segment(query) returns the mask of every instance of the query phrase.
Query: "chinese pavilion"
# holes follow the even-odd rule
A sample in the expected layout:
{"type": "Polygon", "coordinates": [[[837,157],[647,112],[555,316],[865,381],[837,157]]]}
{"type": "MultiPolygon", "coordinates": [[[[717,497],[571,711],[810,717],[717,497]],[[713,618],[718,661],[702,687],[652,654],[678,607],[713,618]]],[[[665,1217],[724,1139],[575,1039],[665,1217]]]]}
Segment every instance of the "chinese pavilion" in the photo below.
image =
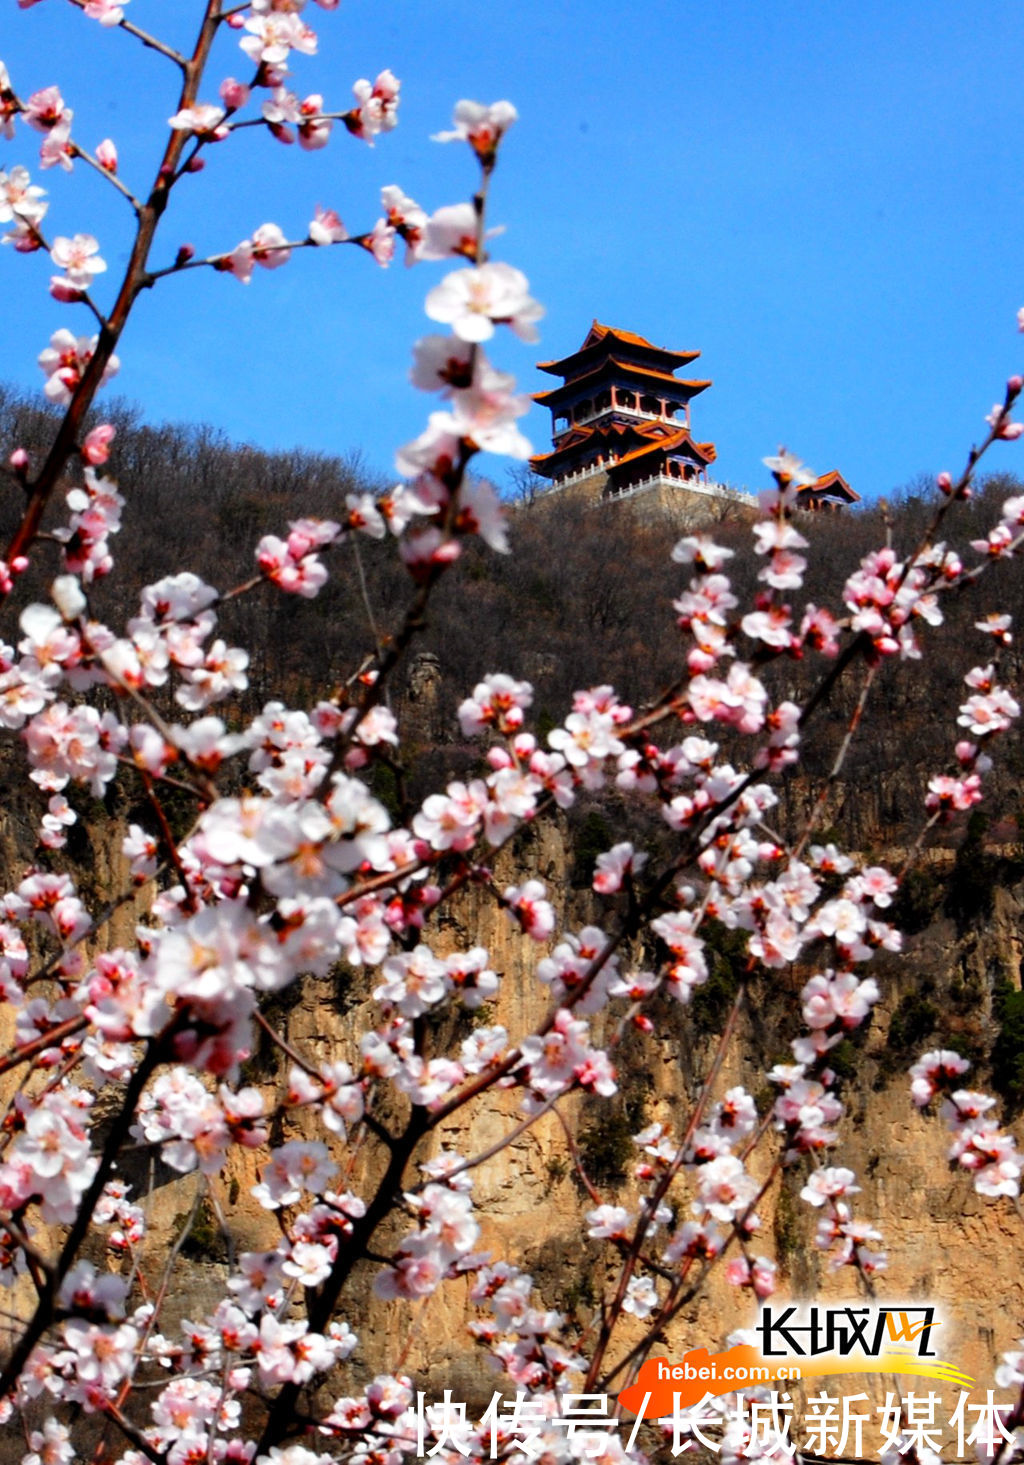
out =
{"type": "Polygon", "coordinates": [[[827,511],[836,512],[845,507],[860,501],[860,495],[850,487],[843,476],[837,470],[833,470],[806,486],[799,489],[796,496],[796,504],[798,508],[814,511],[827,511]]]}
{"type": "Polygon", "coordinates": [[[610,498],[669,481],[703,493],[714,493],[720,486],[710,483],[707,469],[717,456],[714,444],[695,442],[690,431],[690,400],[711,385],[710,380],[678,379],[675,371],[697,359],[699,351],[666,351],[634,333],[612,329],[595,320],[579,350],[561,360],[538,363],[539,369],[563,379],[559,386],[535,395],[535,400],[551,409],[553,422],[552,451],[530,459],[535,473],[551,480],[554,489],[586,481],[595,497],[610,498]]]}
{"type": "MultiPolygon", "coordinates": [[[[595,319],[579,350],[562,359],[538,363],[539,369],[562,379],[560,384],[533,397],[552,412],[552,451],[531,457],[532,470],[551,481],[552,490],[571,487],[589,501],[600,502],[654,489],[660,509],[694,501],[689,495],[705,495],[756,508],[756,497],[710,478],[708,470],[717,457],[714,443],[695,441],[691,434],[690,401],[710,386],[711,380],[678,378],[675,372],[697,359],[699,351],[671,351],[656,346],[640,335],[607,327],[595,319]]],[[[834,512],[859,501],[859,496],[835,469],[797,491],[796,508],[834,512]]]]}

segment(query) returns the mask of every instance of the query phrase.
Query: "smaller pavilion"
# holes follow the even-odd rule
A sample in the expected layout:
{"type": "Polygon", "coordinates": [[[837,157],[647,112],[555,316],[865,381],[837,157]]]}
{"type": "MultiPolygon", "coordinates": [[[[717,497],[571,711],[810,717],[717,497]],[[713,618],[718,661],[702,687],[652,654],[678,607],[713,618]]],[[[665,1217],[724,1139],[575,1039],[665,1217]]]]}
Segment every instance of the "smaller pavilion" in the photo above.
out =
{"type": "Polygon", "coordinates": [[[855,492],[836,469],[820,477],[814,482],[798,490],[796,497],[797,508],[819,512],[837,512],[844,508],[860,501],[860,495],[855,492]]]}

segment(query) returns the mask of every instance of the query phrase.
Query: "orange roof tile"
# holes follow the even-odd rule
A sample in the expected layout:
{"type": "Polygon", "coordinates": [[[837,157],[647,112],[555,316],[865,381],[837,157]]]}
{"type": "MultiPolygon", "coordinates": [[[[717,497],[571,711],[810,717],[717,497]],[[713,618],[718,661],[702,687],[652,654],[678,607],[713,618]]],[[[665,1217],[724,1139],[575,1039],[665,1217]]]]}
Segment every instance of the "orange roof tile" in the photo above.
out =
{"type": "Polygon", "coordinates": [[[699,351],[675,351],[657,346],[645,338],[633,332],[621,331],[602,324],[595,319],[581,347],[567,357],[537,363],[538,369],[561,375],[559,368],[610,337],[628,346],[633,346],[666,357],[675,358],[680,365],[695,359],[700,355],[699,351]]]}
{"type": "Polygon", "coordinates": [[[656,350],[660,349],[648,340],[636,333],[621,331],[600,323],[595,317],[584,345],[591,343],[591,339],[600,340],[610,335],[632,344],[656,350]]]}
{"type": "Polygon", "coordinates": [[[678,379],[673,373],[623,360],[610,356],[578,377],[570,378],[558,386],[541,393],[533,394],[533,399],[543,404],[572,388],[582,385],[592,378],[600,377],[609,364],[624,372],[630,372],[662,383],[666,383],[677,389],[687,389],[690,397],[712,385],[711,379],[695,380],[678,379]]]}
{"type": "Polygon", "coordinates": [[[598,439],[605,444],[621,442],[623,438],[645,439],[655,446],[678,436],[678,431],[659,421],[625,422],[597,422],[569,432],[556,447],[546,453],[533,455],[529,460],[532,465],[551,464],[576,452],[592,439],[598,439]]]}
{"type": "Polygon", "coordinates": [[[839,496],[847,498],[847,502],[860,502],[860,496],[849,485],[838,470],[832,470],[798,491],[797,499],[802,494],[812,494],[823,493],[831,489],[835,489],[839,496]]]}
{"type": "Polygon", "coordinates": [[[694,449],[697,456],[706,463],[713,461],[716,454],[713,444],[699,444],[693,441],[686,429],[680,429],[669,437],[643,445],[618,459],[611,467],[617,469],[626,463],[657,450],[668,452],[677,450],[685,445],[694,449]]]}

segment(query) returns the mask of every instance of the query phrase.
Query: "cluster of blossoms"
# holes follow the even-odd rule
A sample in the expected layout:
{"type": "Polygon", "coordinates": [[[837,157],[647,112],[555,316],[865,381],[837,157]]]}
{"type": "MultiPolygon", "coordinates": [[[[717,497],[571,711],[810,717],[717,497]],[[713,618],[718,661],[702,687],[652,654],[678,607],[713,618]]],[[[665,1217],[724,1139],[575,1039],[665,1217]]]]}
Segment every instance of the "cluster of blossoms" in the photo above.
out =
{"type": "Polygon", "coordinates": [[[981,1195],[1018,1197],[1024,1160],[1018,1151],[1013,1136],[1001,1129],[991,1111],[997,1106],[994,1098],[981,1092],[954,1087],[971,1066],[969,1061],[953,1050],[934,1050],[923,1055],[911,1069],[911,1091],[915,1104],[923,1108],[938,1094],[942,1094],[939,1111],[954,1136],[948,1158],[973,1174],[975,1190],[981,1195]]]}
{"type": "MultiPolygon", "coordinates": [[[[81,382],[84,373],[96,350],[98,337],[75,337],[70,330],[63,328],[52,334],[49,346],[40,353],[38,361],[47,378],[44,390],[48,399],[58,406],[67,406],[81,382]]],[[[110,356],[105,363],[102,381],[107,381],[119,370],[119,362],[117,356],[110,356]]]]}
{"type": "MultiPolygon", "coordinates": [[[[457,709],[463,737],[487,740],[480,766],[396,816],[371,780],[399,743],[386,681],[466,537],[509,551],[507,515],[493,487],[466,474],[478,451],[526,458],[525,398],[483,352],[504,328],[532,341],[541,311],[519,269],[487,257],[484,202],[501,143],[517,116],[510,104],[461,101],[442,140],[466,143],[481,171],[475,201],[428,211],[390,184],[376,226],[351,240],[386,265],[401,240],[408,262],[458,262],[426,295],[427,318],[450,330],[416,342],[411,381],[442,404],[396,458],[403,481],[386,494],[350,493],[331,520],[300,518],[258,541],[254,582],[227,593],[184,571],[147,584],[122,632],[99,620],[89,598],[110,570],[125,501],[106,472],[114,429],[100,423],[77,444],[83,479],[65,494],[70,517],[52,533],[62,561],[49,598],[21,609],[15,646],[0,645],[0,724],[18,736],[45,807],[37,837],[46,854],[0,900],[0,991],[15,1021],[10,1066],[27,1065],[0,1136],[0,1286],[30,1279],[38,1302],[4,1368],[4,1411],[24,1411],[30,1463],[71,1461],[78,1414],[104,1414],[128,1439],[120,1463],[221,1461],[237,1465],[322,1465],[343,1455],[365,1465],[398,1465],[430,1436],[448,1461],[444,1417],[416,1414],[411,1380],[390,1373],[342,1395],[337,1374],[359,1341],[337,1312],[354,1265],[372,1266],[378,1300],[422,1300],[461,1277],[478,1312],[468,1330],[531,1413],[536,1453],[557,1462],[641,1459],[609,1435],[554,1429],[568,1383],[600,1384],[614,1330],[625,1317],[653,1340],[677,1315],[695,1279],[721,1260],[726,1281],[762,1300],[777,1288],[776,1262],[752,1250],[761,1202],[782,1170],[797,1169],[829,1265],[869,1276],[885,1267],[877,1230],[852,1214],[859,1179],[834,1156],[844,1115],[835,1049],[867,1021],[882,992],[865,964],[901,946],[891,915],[898,877],[810,840],[817,813],[793,845],[770,828],[777,776],[798,762],[808,706],[771,694],[768,663],[861,654],[870,676],[882,657],[917,658],[943,598],[1024,542],[1024,498],[1009,499],[970,571],[935,536],[904,558],[888,547],[866,555],[843,589],[844,610],[795,605],[811,547],[794,523],[794,492],[809,476],[787,453],[767,461],[776,483],[752,532],[759,591],[746,609],[725,570],[734,552],[703,532],[681,538],[672,555],[688,578],[675,604],[687,676],[651,710],[633,711],[608,684],[579,690],[565,719],[542,739],[528,730],[532,685],[504,672],[483,677],[457,709]],[[583,1357],[579,1321],[539,1301],[530,1275],[484,1252],[472,1172],[551,1112],[568,1127],[567,1104],[617,1095],[624,1034],[672,1036],[664,1016],[690,1004],[720,962],[722,931],[734,948],[737,998],[686,1125],[655,1120],[639,1130],[628,1201],[605,1200],[572,1143],[576,1174],[592,1199],[585,1226],[618,1270],[591,1358],[583,1357]],[[350,536],[392,537],[413,581],[408,622],[336,691],[306,710],[274,700],[247,716],[248,655],[216,634],[224,597],[257,589],[314,599],[328,581],[331,553],[350,536]],[[189,1176],[219,1221],[241,1173],[272,1240],[230,1253],[223,1297],[172,1330],[159,1314],[175,1265],[151,1288],[146,1207],[113,1172],[126,1144],[189,1176]],[[492,868],[525,828],[602,790],[652,811],[673,851],[663,865],[625,839],[596,854],[591,911],[578,923],[534,873],[507,885],[492,868]],[[124,945],[103,949],[103,918],[53,860],[76,816],[67,795],[108,796],[120,769],[139,782],[154,818],[130,824],[121,844],[136,921],[124,945]],[[749,984],[800,964],[802,1026],[764,1101],[717,1078],[749,984]],[[265,999],[344,965],[359,978],[360,1026],[342,1055],[310,1057],[273,1027],[265,999]],[[508,985],[487,947],[457,940],[439,917],[467,883],[539,947],[531,995],[547,1016],[493,1021],[508,985]],[[279,1093],[242,1077],[259,1031],[289,1056],[279,1093]],[[468,1104],[509,1093],[486,1117],[501,1133],[486,1150],[468,1136],[468,1104]],[[103,1228],[107,1272],[80,1258],[83,1220],[103,1228]],[[266,1422],[258,1445],[241,1411],[259,1402],[266,1422]],[[183,830],[168,819],[168,791],[190,808],[183,830]],[[70,1230],[52,1262],[42,1259],[57,1224],[70,1230]]],[[[389,70],[355,84],[355,107],[338,114],[289,87],[289,61],[317,50],[303,0],[255,0],[223,14],[255,74],[221,82],[218,104],[193,98],[169,119],[175,163],[160,188],[202,168],[204,150],[248,124],[312,151],[328,143],[335,119],[367,143],[396,125],[399,84],[389,70]],[[258,117],[238,116],[258,91],[258,117]]],[[[956,1161],[987,1195],[1016,1196],[1022,1162],[984,1095],[957,1088],[965,1060],[938,1051],[912,1070],[917,1103],[942,1093],[956,1161]]],[[[933,777],[925,805],[933,823],[979,800],[992,746],[1020,714],[994,659],[968,674],[955,773],[933,777]]],[[[44,192],[20,166],[0,175],[0,219],[19,253],[49,252],[59,301],[83,304],[106,267],[89,233],[43,238],[44,192]]],[[[200,262],[243,279],[286,264],[295,248],[350,239],[335,211],[319,207],[303,240],[265,222],[229,253],[198,260],[183,246],[171,268],[128,278],[135,291],[200,262]]],[[[91,338],[59,330],[39,359],[48,401],[77,413],[118,366],[110,325],[91,338]]],[[[42,166],[73,166],[72,114],[55,86],[19,101],[0,66],[0,128],[10,133],[18,116],[43,137],[42,166]]],[[[467,1442],[477,1458],[521,1443],[521,1423],[494,1406],[467,1442]]],[[[1015,377],[989,420],[993,439],[1019,436],[1009,414],[1021,385],[1015,377]]],[[[725,1455],[737,1463],[759,1453],[738,1422],[725,1425],[725,1455]]],[[[16,450],[9,467],[33,494],[50,470],[16,450]]],[[[123,4],[81,0],[87,16],[110,28],[124,22],[123,4]]],[[[110,141],[90,160],[123,191],[110,141]]],[[[978,624],[1000,649],[1011,642],[1007,616],[978,624]]],[[[1020,1355],[1007,1356],[1000,1386],[1021,1385],[1020,1355]]],[[[19,552],[0,574],[5,592],[28,562],[19,552]]],[[[950,504],[968,488],[940,483],[950,504]]]]}
{"type": "Polygon", "coordinates": [[[444,1278],[472,1268],[478,1260],[471,1254],[481,1231],[474,1214],[471,1197],[472,1177],[456,1168],[452,1174],[445,1175],[446,1157],[442,1155],[438,1161],[428,1163],[424,1168],[427,1174],[440,1177],[429,1181],[417,1194],[406,1194],[405,1200],[416,1215],[419,1226],[399,1243],[394,1264],[379,1273],[375,1284],[378,1296],[386,1298],[411,1298],[425,1296],[435,1291],[444,1278]]]}
{"type": "MultiPolygon", "coordinates": [[[[45,189],[31,183],[29,171],[23,166],[19,165],[12,168],[9,173],[0,171],[0,222],[13,226],[4,237],[4,242],[9,243],[20,252],[32,252],[41,247],[39,228],[49,206],[45,199],[45,189]]],[[[0,66],[0,78],[4,74],[0,66]]]]}

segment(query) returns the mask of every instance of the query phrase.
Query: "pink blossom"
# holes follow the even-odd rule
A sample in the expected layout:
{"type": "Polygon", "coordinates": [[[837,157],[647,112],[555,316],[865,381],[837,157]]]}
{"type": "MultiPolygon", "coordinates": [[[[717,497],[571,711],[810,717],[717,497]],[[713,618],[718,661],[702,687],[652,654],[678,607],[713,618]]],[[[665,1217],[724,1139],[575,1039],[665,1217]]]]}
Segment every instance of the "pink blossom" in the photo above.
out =
{"type": "Polygon", "coordinates": [[[297,123],[300,115],[300,104],[297,96],[282,85],[275,88],[270,98],[264,102],[261,109],[264,120],[268,123],[271,132],[281,143],[290,144],[295,141],[295,134],[285,123],[297,123]]]}
{"type": "Polygon", "coordinates": [[[400,549],[400,555],[415,580],[423,581],[430,577],[438,570],[450,564],[459,557],[461,550],[457,541],[446,537],[439,529],[427,529],[412,535],[403,540],[400,549]]]}
{"type": "Polygon", "coordinates": [[[395,241],[395,229],[386,219],[380,218],[369,233],[355,237],[353,242],[366,249],[383,269],[388,267],[394,257],[395,241]]]}
{"type": "Polygon", "coordinates": [[[181,110],[168,120],[168,124],[172,129],[190,132],[205,140],[221,140],[228,136],[228,129],[221,125],[225,117],[224,109],[213,104],[203,104],[197,103],[181,110]]]}
{"type": "Polygon", "coordinates": [[[732,1223],[752,1202],[759,1188],[753,1177],[747,1173],[741,1160],[733,1155],[723,1155],[698,1168],[698,1201],[694,1203],[695,1212],[725,1223],[732,1223]]]}
{"type": "Polygon", "coordinates": [[[417,256],[427,218],[425,211],[396,185],[389,185],[382,189],[381,199],[387,225],[405,241],[407,246],[406,264],[411,265],[417,256]]]}
{"type": "Polygon", "coordinates": [[[32,1431],[28,1437],[30,1453],[23,1458],[23,1465],[71,1465],[75,1457],[75,1448],[72,1442],[70,1430],[64,1425],[51,1417],[44,1421],[42,1429],[32,1431]]]}
{"type": "Polygon", "coordinates": [[[124,16],[123,5],[128,3],[128,0],[98,0],[86,0],[84,7],[85,15],[98,21],[102,25],[110,27],[119,24],[124,16]]]}
{"type": "Polygon", "coordinates": [[[47,131],[40,149],[40,165],[44,170],[58,165],[66,172],[71,172],[73,168],[73,146],[71,140],[71,127],[72,115],[70,111],[66,111],[62,120],[47,131]]]}
{"type": "Polygon", "coordinates": [[[976,774],[971,774],[967,778],[959,779],[947,776],[935,776],[929,782],[925,803],[927,808],[944,811],[967,810],[982,799],[981,778],[976,774]]]}
{"type": "Polygon", "coordinates": [[[493,674],[475,687],[472,698],[465,700],[457,710],[463,734],[468,737],[478,735],[490,727],[506,735],[514,734],[522,727],[525,709],[533,703],[533,689],[529,683],[518,681],[504,674],[493,674]]]}
{"type": "Polygon", "coordinates": [[[296,555],[286,542],[274,536],[265,536],[258,543],[256,552],[257,562],[262,573],[286,592],[300,595],[305,598],[314,598],[327,580],[328,574],[326,568],[314,553],[303,553],[296,555]]]}
{"type": "Polygon", "coordinates": [[[814,1207],[819,1207],[838,1197],[858,1192],[860,1188],[854,1182],[856,1177],[852,1170],[842,1167],[827,1167],[812,1172],[807,1184],[801,1191],[801,1198],[814,1207]]]}
{"type": "Polygon", "coordinates": [[[290,260],[291,250],[285,246],[286,237],[280,227],[271,222],[260,226],[254,233],[250,241],[252,261],[267,269],[276,269],[290,260]]]}
{"type": "Polygon", "coordinates": [[[983,620],[975,622],[975,628],[991,636],[1001,645],[1008,646],[1012,643],[1013,638],[1010,629],[1012,622],[1012,617],[1007,614],[990,613],[983,620]]]}
{"type": "Polygon", "coordinates": [[[261,1183],[252,1188],[252,1194],[265,1208],[274,1209],[297,1202],[304,1191],[320,1193],[339,1168],[331,1159],[326,1146],[321,1142],[287,1141],[271,1153],[271,1159],[263,1169],[261,1183]]]}
{"type": "Polygon", "coordinates": [[[723,566],[730,558],[734,557],[735,551],[719,545],[707,534],[702,533],[684,537],[677,542],[671,553],[672,560],[677,563],[690,564],[699,572],[713,571],[723,566]]]}
{"type": "Polygon", "coordinates": [[[1002,403],[996,403],[985,419],[993,430],[996,437],[1006,440],[1015,440],[1024,434],[1024,423],[1012,421],[1006,406],[1002,403]]]}
{"type": "Polygon", "coordinates": [[[313,243],[319,246],[324,246],[345,241],[349,236],[339,216],[333,210],[325,209],[318,205],[314,218],[309,227],[309,236],[313,243]]]}
{"type": "Polygon", "coordinates": [[[440,207],[430,216],[422,227],[421,236],[416,249],[416,258],[423,260],[440,260],[460,256],[475,262],[478,257],[478,220],[472,204],[465,203],[440,207]]]}
{"type": "Polygon", "coordinates": [[[593,1238],[600,1239],[628,1240],[633,1223],[633,1219],[626,1207],[604,1204],[585,1214],[585,1219],[588,1225],[588,1235],[593,1238]]]}
{"type": "Polygon", "coordinates": [[[646,853],[636,852],[632,844],[627,842],[616,845],[611,850],[598,855],[592,885],[599,894],[613,894],[620,890],[627,874],[631,875],[643,867],[647,859],[646,853]]]}
{"type": "Polygon", "coordinates": [[[472,383],[474,360],[474,346],[449,336],[432,335],[419,339],[414,346],[414,365],[410,373],[410,378],[414,386],[426,391],[441,391],[443,395],[450,395],[454,389],[467,389],[472,383]]]}
{"type": "Polygon", "coordinates": [[[926,1054],[914,1064],[910,1071],[912,1080],[911,1091],[915,1103],[920,1107],[928,1103],[939,1087],[947,1087],[951,1080],[957,1079],[970,1069],[971,1063],[953,1050],[934,1050],[926,1054]]]}
{"type": "Polygon", "coordinates": [[[498,145],[505,132],[517,119],[518,115],[514,106],[505,100],[488,105],[462,99],[454,109],[453,130],[434,134],[434,140],[443,141],[466,140],[483,163],[492,162],[498,145]]]}
{"type": "Polygon", "coordinates": [[[519,458],[528,457],[532,447],[515,425],[516,420],[529,410],[529,398],[513,394],[515,382],[509,374],[496,371],[485,361],[478,361],[472,386],[452,391],[452,410],[447,419],[440,413],[440,425],[448,427],[456,435],[482,450],[519,458]]]}
{"type": "Polygon", "coordinates": [[[81,452],[83,459],[90,465],[99,466],[108,461],[110,454],[110,445],[116,435],[116,430],[111,424],[101,424],[90,430],[82,443],[81,452]]]}
{"type": "Polygon", "coordinates": [[[64,829],[73,825],[78,817],[61,794],[55,794],[48,800],[48,813],[41,819],[40,842],[47,848],[56,849],[63,848],[66,843],[64,829]]]}
{"type": "Polygon", "coordinates": [[[12,219],[21,224],[32,226],[39,224],[47,212],[48,204],[44,202],[45,190],[31,183],[28,171],[22,166],[15,166],[7,173],[0,171],[0,222],[9,223],[12,219]]]}
{"type": "Polygon", "coordinates": [[[51,86],[33,93],[24,105],[24,120],[36,130],[45,133],[64,121],[69,115],[58,87],[51,86]]]}
{"type": "Polygon", "coordinates": [[[89,290],[95,275],[107,270],[106,262],[98,255],[99,243],[92,235],[78,234],[72,239],[62,236],[57,237],[50,252],[54,263],[66,271],[70,284],[79,290],[89,290]]]}
{"type": "Polygon", "coordinates": [[[328,144],[333,126],[333,120],[322,117],[323,107],[323,97],[318,94],[313,94],[304,99],[301,104],[298,131],[299,146],[307,151],[319,150],[328,144]]]}
{"type": "Polygon", "coordinates": [[[622,753],[625,747],[614,733],[614,718],[595,707],[584,711],[582,705],[568,715],[562,728],[557,728],[547,736],[549,745],[563,755],[568,763],[578,769],[587,769],[588,765],[622,753]]]}
{"type": "Polygon", "coordinates": [[[553,932],[555,923],[554,909],[546,898],[546,887],[538,880],[529,880],[519,887],[508,887],[504,892],[504,900],[527,934],[536,941],[545,942],[553,932]]]}
{"type": "Polygon", "coordinates": [[[238,44],[254,63],[278,68],[287,62],[292,49],[307,55],[316,54],[317,44],[315,33],[299,19],[297,14],[286,12],[277,12],[267,15],[255,15],[245,21],[244,28],[248,33],[238,44]]]}
{"type": "Polygon", "coordinates": [[[528,281],[521,271],[503,262],[494,262],[473,268],[454,271],[428,293],[425,309],[430,318],[450,326],[460,339],[470,342],[481,342],[493,336],[495,324],[507,323],[522,340],[533,341],[538,337],[533,323],[543,314],[543,309],[528,293],[528,281]]]}
{"type": "Polygon", "coordinates": [[[479,535],[489,547],[499,553],[507,554],[510,550],[507,534],[507,515],[493,485],[482,479],[468,479],[463,482],[453,525],[457,533],[464,535],[479,535]]]}
{"type": "Polygon", "coordinates": [[[657,1308],[659,1301],[656,1286],[649,1276],[631,1278],[622,1304],[624,1311],[640,1319],[648,1318],[657,1308]]]}
{"type": "Polygon", "coordinates": [[[763,463],[770,470],[782,489],[812,485],[816,480],[816,475],[785,447],[780,446],[777,454],[763,458],[763,463]]]}
{"type": "Polygon", "coordinates": [[[989,736],[1008,729],[1020,713],[1019,704],[1006,690],[996,684],[991,667],[987,669],[975,668],[965,679],[968,685],[979,689],[977,694],[967,699],[960,709],[958,724],[967,728],[971,735],[976,738],[989,736]]]}
{"type": "Polygon", "coordinates": [[[353,85],[357,106],[344,116],[345,125],[354,136],[361,138],[372,146],[374,137],[397,126],[397,112],[399,97],[400,83],[390,70],[383,70],[373,84],[363,78],[353,85]]]}
{"type": "MultiPolygon", "coordinates": [[[[38,363],[48,377],[44,389],[46,396],[58,405],[67,405],[80,382],[81,375],[96,349],[98,337],[76,337],[68,330],[60,329],[51,337],[50,344],[38,357],[38,363]]],[[[105,382],[118,372],[120,362],[116,356],[110,356],[101,379],[105,382]]]]}

